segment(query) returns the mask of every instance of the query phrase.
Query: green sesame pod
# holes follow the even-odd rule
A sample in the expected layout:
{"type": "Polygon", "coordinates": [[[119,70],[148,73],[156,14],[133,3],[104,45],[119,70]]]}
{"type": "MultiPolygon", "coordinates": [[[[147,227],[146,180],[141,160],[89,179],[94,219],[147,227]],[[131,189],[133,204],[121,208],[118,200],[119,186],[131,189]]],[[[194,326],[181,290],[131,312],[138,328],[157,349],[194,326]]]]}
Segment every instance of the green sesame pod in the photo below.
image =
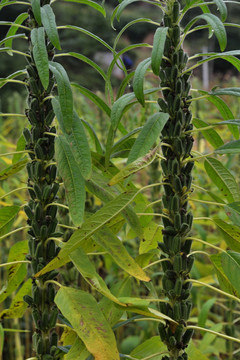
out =
{"type": "Polygon", "coordinates": [[[34,68],[33,66],[29,65],[28,66],[27,64],[26,69],[30,78],[33,77],[37,77],[37,73],[34,68]]]}
{"type": "Polygon", "coordinates": [[[176,303],[173,306],[173,319],[177,321],[181,318],[181,306],[178,302],[174,302],[176,303]]]}
{"type": "Polygon", "coordinates": [[[34,274],[37,273],[37,260],[36,259],[32,259],[31,263],[32,269],[34,274]]]}
{"type": "Polygon", "coordinates": [[[34,166],[34,170],[35,178],[36,178],[38,182],[39,179],[40,181],[43,176],[43,166],[41,162],[37,161],[34,166]]]}
{"type": "Polygon", "coordinates": [[[187,190],[190,190],[192,182],[192,178],[193,179],[191,175],[188,175],[186,185],[187,186],[187,190]]]}
{"type": "Polygon", "coordinates": [[[178,76],[178,66],[176,65],[174,65],[171,70],[171,73],[170,78],[173,83],[175,83],[178,76]]]}
{"type": "Polygon", "coordinates": [[[193,161],[189,161],[186,165],[184,169],[184,171],[186,175],[190,174],[192,170],[194,167],[194,162],[193,161]]]}
{"type": "Polygon", "coordinates": [[[180,254],[176,254],[173,260],[173,268],[175,272],[179,274],[181,272],[182,268],[182,256],[180,254]]]}
{"type": "Polygon", "coordinates": [[[185,234],[186,233],[190,231],[189,226],[187,223],[183,223],[181,226],[181,230],[180,228],[181,233],[185,234]]]}
{"type": "Polygon", "coordinates": [[[192,268],[194,261],[194,255],[193,257],[192,255],[188,257],[187,264],[187,271],[190,272],[192,268]]]}
{"type": "Polygon", "coordinates": [[[174,228],[178,231],[180,230],[181,226],[181,215],[179,213],[175,213],[174,216],[174,228]]]}
{"type": "Polygon", "coordinates": [[[57,213],[57,206],[55,205],[50,205],[52,206],[48,206],[47,211],[47,215],[52,216],[50,217],[55,218],[57,213]]]}
{"type": "Polygon", "coordinates": [[[176,158],[172,161],[171,166],[171,174],[174,175],[176,174],[176,176],[179,172],[179,163],[177,159],[176,158]]]}
{"type": "Polygon", "coordinates": [[[41,291],[38,286],[34,286],[32,287],[32,291],[33,303],[36,305],[40,305],[41,303],[42,296],[41,295],[41,291]]]}
{"type": "Polygon", "coordinates": [[[37,245],[37,247],[35,252],[35,256],[37,260],[38,258],[43,256],[43,246],[41,242],[37,245]]]}
{"type": "Polygon", "coordinates": [[[159,305],[160,307],[160,311],[164,314],[166,314],[167,310],[167,308],[166,303],[162,302],[161,301],[159,305]]]}
{"type": "Polygon", "coordinates": [[[165,285],[164,290],[169,291],[174,289],[174,282],[171,280],[167,278],[166,279],[166,280],[164,284],[165,285]]]}
{"type": "Polygon", "coordinates": [[[165,193],[168,197],[169,196],[172,194],[172,189],[170,185],[163,184],[165,185],[163,185],[165,192],[165,193]]]}
{"type": "Polygon", "coordinates": [[[24,128],[23,131],[23,135],[26,141],[26,143],[30,143],[32,142],[32,138],[30,130],[26,128],[24,128]]]}
{"type": "Polygon", "coordinates": [[[181,135],[182,131],[182,125],[180,121],[177,121],[177,122],[174,128],[173,135],[175,137],[179,137],[181,135]]]}
{"type": "Polygon", "coordinates": [[[178,279],[176,280],[174,289],[176,296],[180,296],[181,295],[182,287],[182,280],[180,278],[176,278],[178,279]]]}
{"type": "Polygon", "coordinates": [[[40,186],[36,183],[33,185],[33,189],[37,197],[41,202],[42,199],[42,190],[40,186]]]}
{"type": "Polygon", "coordinates": [[[48,255],[50,259],[51,258],[55,257],[55,252],[56,246],[54,241],[52,240],[51,239],[48,243],[48,248],[47,246],[48,251],[48,255]]]}
{"type": "Polygon", "coordinates": [[[187,329],[182,338],[183,343],[184,345],[188,345],[188,344],[191,339],[193,335],[194,331],[193,329],[187,329]]]}
{"type": "Polygon", "coordinates": [[[40,135],[40,131],[38,127],[33,127],[32,130],[32,134],[33,142],[37,142],[38,138],[39,140],[40,135]]]}
{"type": "Polygon", "coordinates": [[[34,235],[37,239],[40,235],[40,230],[38,225],[36,221],[32,221],[32,222],[31,226],[34,233],[34,235]]]}
{"type": "Polygon", "coordinates": [[[44,349],[43,342],[42,338],[38,338],[40,339],[38,340],[36,350],[37,350],[37,354],[42,355],[43,355],[44,349]]]}
{"type": "Polygon", "coordinates": [[[38,323],[40,319],[39,311],[35,308],[33,308],[32,313],[33,319],[35,323],[36,327],[38,327],[38,323]]]}
{"type": "Polygon", "coordinates": [[[29,188],[28,191],[31,197],[31,199],[35,200],[36,199],[36,195],[33,189],[31,188],[29,188]]]}
{"type": "Polygon", "coordinates": [[[178,66],[179,64],[179,56],[178,52],[175,52],[172,57],[172,64],[178,66]]]}
{"type": "Polygon", "coordinates": [[[168,109],[168,111],[171,111],[173,108],[174,97],[173,96],[170,92],[167,97],[168,109]]]}
{"type": "Polygon", "coordinates": [[[182,316],[181,314],[182,319],[186,321],[188,319],[187,316],[187,306],[185,302],[182,302],[181,305],[181,312],[182,316]]]}
{"type": "Polygon", "coordinates": [[[182,80],[179,78],[176,83],[175,90],[176,94],[180,95],[182,92],[182,80]]]}
{"type": "Polygon", "coordinates": [[[43,213],[43,209],[41,203],[37,203],[36,208],[35,206],[34,218],[36,222],[40,219],[42,218],[43,213]]]}
{"type": "Polygon", "coordinates": [[[171,19],[166,13],[164,16],[164,20],[163,18],[164,22],[164,25],[167,27],[171,27],[172,24],[171,19]]]}
{"type": "Polygon", "coordinates": [[[180,122],[182,125],[184,121],[184,115],[182,109],[179,109],[179,110],[176,115],[176,120],[180,122]]]}
{"type": "Polygon", "coordinates": [[[23,298],[23,300],[30,306],[34,305],[33,304],[33,298],[32,297],[28,295],[24,295],[23,298]]]}
{"type": "Polygon", "coordinates": [[[171,202],[171,210],[174,212],[179,212],[180,202],[179,203],[179,198],[177,194],[176,194],[172,197],[171,202]]]}
{"type": "Polygon", "coordinates": [[[176,24],[173,28],[172,35],[172,40],[174,45],[177,45],[179,43],[180,39],[180,27],[177,25],[176,24]]]}
{"type": "Polygon", "coordinates": [[[58,183],[54,183],[52,187],[51,196],[52,198],[56,198],[55,197],[58,191],[60,186],[59,185],[58,183]]]}
{"type": "Polygon", "coordinates": [[[44,309],[44,310],[42,314],[42,325],[44,329],[48,329],[49,323],[49,309],[48,308],[44,309]]]}
{"type": "Polygon", "coordinates": [[[50,350],[50,354],[53,356],[54,356],[58,348],[56,347],[58,346],[51,346],[50,350]]]}
{"type": "Polygon", "coordinates": [[[180,252],[181,248],[181,237],[177,235],[178,236],[175,236],[172,240],[171,245],[171,249],[174,253],[175,254],[179,252],[180,252]]]}
{"type": "Polygon", "coordinates": [[[186,222],[189,226],[190,229],[192,226],[193,221],[193,217],[192,213],[188,213],[187,215],[186,222]]]}
{"type": "Polygon", "coordinates": [[[55,290],[53,286],[52,286],[48,288],[47,296],[49,303],[53,303],[54,302],[55,294],[56,294],[55,290]]]}
{"type": "Polygon", "coordinates": [[[47,239],[48,233],[48,227],[46,225],[42,225],[40,229],[40,236],[41,240],[45,241],[47,239]]]}
{"type": "Polygon", "coordinates": [[[166,81],[166,77],[165,72],[161,69],[159,73],[160,80],[163,82],[166,81]]]}
{"type": "Polygon", "coordinates": [[[192,240],[186,240],[182,248],[182,250],[185,254],[189,254],[191,249],[192,244],[192,240]]]}
{"type": "Polygon", "coordinates": [[[34,247],[35,244],[33,240],[31,239],[29,239],[28,242],[28,246],[31,257],[32,256],[35,254],[35,245],[34,247]]]}
{"type": "Polygon", "coordinates": [[[180,178],[177,176],[175,176],[173,180],[175,181],[173,181],[174,183],[174,187],[176,191],[177,193],[178,191],[178,193],[182,191],[182,186],[180,178]]]}
{"type": "Polygon", "coordinates": [[[24,205],[24,211],[30,220],[33,220],[34,216],[34,214],[31,209],[27,204],[25,207],[24,205]]]}
{"type": "Polygon", "coordinates": [[[52,165],[50,169],[50,173],[49,173],[51,181],[52,182],[54,182],[56,178],[57,172],[57,167],[54,165],[52,165]]]}
{"type": "MultiPolygon", "coordinates": [[[[188,290],[183,290],[182,294],[181,295],[181,300],[187,300],[188,299],[190,295],[190,291],[188,290]]],[[[185,320],[189,319],[188,318],[186,314],[186,319],[185,320]]]]}
{"type": "Polygon", "coordinates": [[[45,124],[49,126],[49,124],[50,126],[55,116],[55,114],[53,110],[50,110],[45,118],[45,124]]]}
{"type": "Polygon", "coordinates": [[[173,105],[173,109],[174,113],[179,111],[181,106],[181,99],[179,95],[176,95],[174,99],[173,105]]]}
{"type": "Polygon", "coordinates": [[[38,122],[38,118],[37,120],[36,113],[32,110],[30,109],[27,113],[28,118],[30,122],[32,125],[36,125],[38,122]]]}
{"type": "Polygon", "coordinates": [[[28,178],[31,180],[33,180],[33,174],[32,163],[27,163],[26,167],[28,175],[28,178]]]}
{"type": "Polygon", "coordinates": [[[39,102],[37,98],[33,98],[30,103],[30,107],[33,112],[35,112],[39,110],[39,102]]]}
{"type": "Polygon", "coordinates": [[[192,302],[191,301],[187,301],[186,303],[187,307],[187,318],[191,317],[190,316],[190,315],[192,308],[192,302]]]}
{"type": "MultiPolygon", "coordinates": [[[[184,330],[184,328],[180,325],[178,326],[177,327],[174,334],[175,338],[177,341],[178,342],[180,342],[181,341],[184,330]]],[[[180,309],[180,313],[181,314],[181,311],[180,309]]],[[[182,316],[180,315],[180,317],[182,316]]]]}
{"type": "Polygon", "coordinates": [[[45,185],[43,191],[42,197],[43,201],[44,201],[48,200],[52,191],[52,186],[50,185],[45,185]]]}
{"type": "Polygon", "coordinates": [[[168,171],[167,162],[166,160],[161,160],[161,167],[164,174],[164,175],[168,175],[168,171]]]}
{"type": "Polygon", "coordinates": [[[164,233],[171,235],[175,235],[177,233],[174,227],[172,226],[168,226],[164,229],[164,233]]]}
{"type": "Polygon", "coordinates": [[[36,144],[34,148],[35,154],[36,152],[36,157],[41,160],[45,160],[46,155],[45,155],[43,150],[41,146],[38,144],[36,144]]]}
{"type": "Polygon", "coordinates": [[[175,347],[177,343],[175,337],[173,336],[171,336],[168,340],[171,347],[175,347]]]}
{"type": "Polygon", "coordinates": [[[31,78],[30,78],[28,82],[29,86],[30,92],[31,93],[36,96],[39,96],[40,94],[39,88],[37,84],[37,81],[35,79],[31,78]]]}
{"type": "Polygon", "coordinates": [[[158,246],[162,252],[167,253],[168,253],[168,249],[166,245],[164,243],[160,243],[159,241],[158,246]]]}
{"type": "Polygon", "coordinates": [[[172,12],[172,17],[173,23],[176,23],[178,20],[180,13],[180,5],[178,1],[175,1],[173,5],[172,12]]]}
{"type": "Polygon", "coordinates": [[[51,92],[54,86],[55,82],[53,78],[50,78],[49,80],[49,84],[47,89],[46,92],[49,93],[51,92]]]}
{"type": "Polygon", "coordinates": [[[181,138],[177,137],[174,140],[174,144],[175,152],[180,155],[184,153],[184,149],[183,144],[181,138]]]}
{"type": "Polygon", "coordinates": [[[159,323],[159,324],[158,328],[160,337],[163,343],[164,342],[167,340],[167,336],[165,328],[165,325],[163,323],[159,323]]]}
{"type": "Polygon", "coordinates": [[[42,360],[53,360],[54,359],[51,355],[47,354],[45,354],[42,356],[42,360]]]}
{"type": "MultiPolygon", "coordinates": [[[[49,320],[49,328],[51,328],[55,327],[57,318],[58,316],[58,309],[55,307],[51,312],[51,314],[49,320]]],[[[54,344],[50,344],[52,345],[56,345],[55,342],[54,344]]]]}
{"type": "Polygon", "coordinates": [[[158,104],[163,112],[168,113],[168,106],[165,101],[161,98],[158,98],[158,104]]]}

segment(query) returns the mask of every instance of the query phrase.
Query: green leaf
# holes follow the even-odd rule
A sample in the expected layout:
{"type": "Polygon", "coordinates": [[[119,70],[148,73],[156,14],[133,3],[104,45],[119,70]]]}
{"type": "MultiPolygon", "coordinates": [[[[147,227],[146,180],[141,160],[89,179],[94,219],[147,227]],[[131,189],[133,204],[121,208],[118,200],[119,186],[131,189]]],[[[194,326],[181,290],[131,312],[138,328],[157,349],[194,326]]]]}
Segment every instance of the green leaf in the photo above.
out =
{"type": "Polygon", "coordinates": [[[111,292],[108,288],[104,281],[101,277],[96,271],[95,267],[89,259],[85,252],[79,247],[79,248],[74,251],[70,256],[70,258],[73,263],[77,269],[86,281],[95,289],[112,301],[116,303],[124,306],[111,292]]]}
{"type": "MultiPolygon", "coordinates": [[[[223,141],[217,132],[213,129],[208,129],[206,130],[201,130],[201,132],[205,138],[215,149],[219,147],[225,143],[223,141]]],[[[197,129],[202,128],[209,126],[206,122],[196,118],[192,120],[193,124],[197,129]]]]}
{"type": "Polygon", "coordinates": [[[100,108],[110,117],[111,111],[107,104],[99,97],[95,94],[86,88],[80,85],[73,83],[71,83],[71,85],[79,90],[82,94],[88,98],[96,105],[100,108]]]}
{"type": "Polygon", "coordinates": [[[151,116],[143,127],[132,148],[129,154],[127,164],[131,163],[140,157],[144,156],[151,148],[154,143],[158,138],[160,136],[161,132],[169,118],[169,115],[164,113],[159,112],[151,116]]]}
{"type": "Polygon", "coordinates": [[[160,67],[162,59],[164,52],[165,42],[168,30],[168,28],[160,27],[156,30],[156,31],[154,36],[152,54],[151,57],[151,64],[153,72],[156,76],[159,76],[160,67]]]}
{"type": "Polygon", "coordinates": [[[55,302],[62,313],[71,324],[73,328],[84,343],[89,352],[93,355],[96,360],[104,360],[108,359],[115,360],[119,360],[119,355],[114,334],[109,324],[101,311],[99,306],[93,296],[83,291],[71,288],[61,287],[55,298],[55,302]]]}
{"type": "Polygon", "coordinates": [[[116,101],[114,103],[112,107],[111,114],[111,121],[113,129],[114,130],[118,129],[117,128],[123,113],[123,111],[126,106],[129,102],[135,98],[135,94],[134,93],[130,93],[122,96],[116,101]]]}
{"type": "Polygon", "coordinates": [[[20,209],[20,207],[18,206],[8,206],[0,208],[0,236],[2,236],[9,232],[10,231],[14,220],[20,209]]]}
{"type": "Polygon", "coordinates": [[[238,297],[239,295],[228,279],[224,272],[221,261],[221,254],[213,254],[215,255],[211,255],[210,258],[213,264],[216,271],[220,286],[222,290],[227,292],[228,293],[238,297]]]}
{"type": "Polygon", "coordinates": [[[234,202],[230,204],[228,204],[225,206],[224,207],[226,213],[228,217],[232,220],[233,224],[238,225],[240,224],[240,202],[234,202]]]}
{"type": "Polygon", "coordinates": [[[222,22],[224,22],[226,20],[228,11],[227,12],[227,7],[224,1],[222,0],[213,0],[216,5],[218,10],[219,10],[221,17],[222,22]]]}
{"type": "Polygon", "coordinates": [[[228,88],[212,90],[212,91],[208,93],[211,95],[226,95],[240,97],[240,88],[234,87],[236,88],[231,87],[233,88],[228,88]]]}
{"type": "MultiPolygon", "coordinates": [[[[159,336],[154,336],[140,344],[135,349],[131,351],[130,355],[134,358],[139,359],[143,359],[152,355],[167,351],[167,347],[166,346],[161,340],[159,336]]],[[[159,360],[163,358],[166,354],[161,355],[157,355],[153,357],[151,357],[151,360],[159,360]]]]}
{"type": "Polygon", "coordinates": [[[76,162],[73,154],[71,150],[70,146],[67,141],[63,136],[59,136],[55,142],[55,155],[58,166],[59,172],[63,179],[64,185],[66,189],[66,193],[69,209],[70,215],[75,226],[80,226],[83,220],[85,205],[85,183],[84,179],[76,162]]]}
{"type": "Polygon", "coordinates": [[[43,27],[38,27],[40,28],[36,28],[32,29],[31,34],[31,39],[33,46],[33,56],[37,69],[41,82],[45,90],[46,88],[47,90],[49,83],[49,66],[48,55],[46,47],[45,36],[45,32],[43,27]]]}
{"type": "Polygon", "coordinates": [[[209,358],[207,357],[191,342],[186,351],[188,355],[188,359],[191,360],[209,360],[209,358]]]}
{"type": "Polygon", "coordinates": [[[221,232],[228,246],[229,247],[234,250],[236,251],[240,251],[240,228],[231,224],[229,224],[220,219],[216,218],[214,218],[214,222],[217,226],[218,228],[221,232]]]}
{"type": "Polygon", "coordinates": [[[19,70],[11,74],[5,78],[0,78],[0,88],[4,86],[7,82],[8,79],[14,79],[14,78],[19,76],[24,75],[26,74],[26,70],[25,69],[23,70],[19,70]]]}
{"type": "Polygon", "coordinates": [[[213,182],[219,189],[222,193],[224,197],[229,201],[227,202],[233,202],[239,200],[240,200],[240,196],[238,186],[234,177],[233,176],[226,168],[221,162],[213,158],[209,158],[205,160],[204,165],[207,173],[210,178],[213,182]]]}
{"type": "Polygon", "coordinates": [[[150,279],[129,254],[119,238],[111,232],[111,230],[104,226],[103,228],[96,232],[93,236],[94,241],[96,241],[98,245],[102,246],[109,254],[117,265],[129,274],[140,280],[145,281],[150,281],[150,279]]]}
{"type": "MultiPolygon", "coordinates": [[[[114,302],[113,302],[106,297],[100,300],[99,305],[100,308],[102,312],[111,326],[115,325],[120,319],[122,316],[124,312],[124,310],[120,308],[115,306],[114,302]]],[[[131,292],[131,278],[128,277],[124,279],[113,285],[110,290],[113,295],[118,298],[121,297],[130,296],[131,292]]]]}
{"type": "Polygon", "coordinates": [[[34,16],[34,17],[37,21],[38,25],[42,26],[41,11],[40,4],[40,0],[31,0],[32,9],[34,16]]]}
{"type": "Polygon", "coordinates": [[[158,148],[159,147],[156,147],[146,155],[145,156],[138,159],[129,164],[121,170],[109,181],[108,185],[112,186],[118,183],[124,179],[144,168],[154,161],[158,148]]]}
{"type": "Polygon", "coordinates": [[[105,205],[93,215],[85,221],[80,229],[74,232],[74,233],[58,254],[58,257],[53,260],[43,269],[36,275],[39,276],[51,270],[59,267],[70,261],[68,255],[78,248],[82,242],[92,236],[95,232],[101,228],[112,219],[116,216],[128,205],[133,201],[137,194],[137,190],[134,190],[121,194],[111,201],[105,205]]]}
{"type": "Polygon", "coordinates": [[[32,283],[32,279],[28,279],[21,287],[20,289],[14,297],[9,308],[4,310],[0,313],[0,319],[7,319],[22,318],[22,317],[27,309],[28,305],[22,298],[26,295],[30,295],[31,293],[32,283]]]}
{"type": "Polygon", "coordinates": [[[144,238],[141,240],[139,250],[139,254],[143,254],[148,252],[153,249],[157,249],[158,247],[158,243],[161,242],[162,242],[162,226],[157,224],[153,222],[149,222],[151,223],[145,227],[144,228],[144,238]]]}
{"type": "MultiPolygon", "coordinates": [[[[26,143],[25,139],[23,135],[22,134],[18,140],[16,148],[16,151],[21,151],[25,150],[26,143]]],[[[14,164],[18,162],[24,155],[24,153],[20,154],[14,154],[13,158],[12,159],[12,164],[14,164]]]]}
{"type": "Polygon", "coordinates": [[[104,7],[97,3],[91,0],[65,0],[63,1],[78,3],[82,4],[87,5],[93,8],[99,12],[105,17],[106,17],[106,12],[104,8],[104,7]]]}
{"type": "Polygon", "coordinates": [[[133,80],[133,88],[135,95],[137,99],[144,108],[145,104],[143,88],[144,77],[146,72],[150,65],[151,61],[151,60],[149,57],[138,64],[137,68],[136,68],[133,80]]]}
{"type": "Polygon", "coordinates": [[[115,143],[112,148],[112,153],[111,157],[118,157],[118,154],[121,155],[121,153],[125,152],[129,153],[130,149],[131,151],[132,146],[136,139],[132,137],[136,134],[139,133],[142,128],[143,127],[138,127],[140,128],[137,128],[127,134],[115,143]]]}
{"type": "Polygon", "coordinates": [[[28,163],[28,159],[26,158],[20,160],[6,168],[0,171],[0,180],[4,180],[13,175],[21,171],[21,170],[26,167],[24,166],[28,163]]]}
{"type": "Polygon", "coordinates": [[[49,39],[52,44],[59,50],[61,50],[61,46],[60,43],[57,29],[55,19],[55,15],[50,5],[47,4],[42,7],[41,8],[41,17],[44,28],[49,39]]]}
{"type": "Polygon", "coordinates": [[[216,151],[213,151],[217,154],[235,154],[240,153],[240,140],[235,140],[237,141],[232,141],[225,144],[214,150],[216,151]]]}
{"type": "Polygon", "coordinates": [[[60,104],[59,102],[59,98],[57,97],[54,98],[53,97],[51,101],[54,112],[60,127],[63,133],[66,134],[67,132],[65,128],[65,126],[63,116],[61,110],[60,104]]]}
{"type": "Polygon", "coordinates": [[[73,117],[72,129],[72,133],[70,135],[66,135],[68,142],[73,154],[76,161],[78,165],[82,175],[86,180],[90,178],[92,169],[91,162],[91,154],[88,142],[85,131],[83,126],[82,121],[78,116],[76,112],[74,112],[73,117]]]}
{"type": "MultiPolygon", "coordinates": [[[[5,286],[4,284],[0,292],[0,303],[1,303],[18,288],[21,283],[24,279],[27,273],[26,263],[20,263],[16,264],[10,265],[7,268],[7,281],[5,286]]],[[[10,250],[8,258],[8,262],[11,262],[25,260],[25,257],[28,252],[28,242],[27,240],[25,241],[19,241],[12,246],[10,250]]]]}
{"type": "Polygon", "coordinates": [[[100,154],[103,154],[102,146],[92,125],[85,120],[83,119],[81,119],[82,123],[88,132],[91,138],[95,144],[96,151],[100,154]]]}
{"type": "Polygon", "coordinates": [[[199,313],[198,318],[198,326],[203,327],[205,327],[206,321],[208,318],[208,314],[210,310],[216,301],[218,299],[214,298],[210,298],[212,299],[208,299],[202,306],[199,313]]]}
{"type": "Polygon", "coordinates": [[[4,331],[1,323],[0,326],[0,357],[2,356],[4,343],[4,331]]]}
{"type": "MultiPolygon", "coordinates": [[[[6,38],[10,38],[9,39],[5,41],[5,47],[7,47],[12,48],[12,44],[14,37],[11,37],[15,35],[18,30],[18,26],[14,26],[17,24],[21,25],[25,19],[29,16],[28,13],[21,13],[16,19],[13,24],[16,24],[11,26],[6,35],[6,38]]],[[[8,52],[9,55],[13,55],[13,54],[10,49],[8,52]]]]}
{"type": "Polygon", "coordinates": [[[223,269],[225,274],[232,285],[236,290],[239,294],[240,292],[240,284],[239,280],[240,268],[240,264],[233,258],[232,254],[233,253],[228,251],[226,254],[226,252],[222,252],[221,255],[221,260],[223,269]]]}
{"type": "Polygon", "coordinates": [[[81,54],[73,52],[70,52],[67,54],[82,61],[86,63],[95,69],[102,77],[106,82],[106,75],[102,68],[93,61],[87,57],[81,54]]]}
{"type": "Polygon", "coordinates": [[[49,62],[49,67],[57,81],[59,100],[61,110],[63,117],[64,126],[66,133],[70,134],[72,129],[73,107],[73,97],[70,83],[68,77],[68,76],[65,70],[61,64],[54,62],[50,61],[52,62],[49,62]]]}

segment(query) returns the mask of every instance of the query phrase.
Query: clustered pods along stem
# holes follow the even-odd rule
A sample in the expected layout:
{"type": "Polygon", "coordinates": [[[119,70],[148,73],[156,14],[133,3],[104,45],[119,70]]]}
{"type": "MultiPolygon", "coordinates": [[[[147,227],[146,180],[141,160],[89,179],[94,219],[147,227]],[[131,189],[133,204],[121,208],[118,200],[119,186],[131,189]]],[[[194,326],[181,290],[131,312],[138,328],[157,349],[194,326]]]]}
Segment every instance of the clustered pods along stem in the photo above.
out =
{"type": "Polygon", "coordinates": [[[188,202],[188,196],[191,191],[192,178],[191,173],[194,165],[193,161],[187,162],[183,161],[190,157],[193,144],[193,138],[191,134],[192,126],[191,121],[192,115],[190,109],[191,102],[189,77],[192,73],[184,71],[188,60],[188,56],[179,45],[181,32],[178,22],[180,11],[179,1],[168,0],[166,4],[166,11],[164,17],[164,26],[168,28],[167,36],[165,44],[164,55],[168,60],[163,59],[160,70],[161,86],[171,88],[163,91],[163,98],[159,98],[158,102],[162,111],[169,114],[169,119],[162,132],[162,150],[165,160],[160,160],[163,172],[164,194],[162,199],[163,211],[168,217],[162,217],[164,226],[163,233],[163,241],[160,245],[162,252],[161,259],[171,259],[162,263],[164,274],[162,280],[163,291],[169,302],[160,304],[161,311],[177,322],[177,324],[172,322],[160,323],[159,328],[160,337],[167,346],[170,354],[163,357],[163,360],[187,360],[188,356],[185,351],[193,334],[193,329],[186,329],[186,323],[189,317],[192,306],[190,298],[191,282],[187,281],[194,259],[190,252],[192,241],[187,239],[192,226],[193,217],[188,202]]]}
{"type": "MultiPolygon", "coordinates": [[[[57,222],[56,216],[57,212],[57,205],[46,206],[55,201],[59,186],[56,180],[57,168],[53,163],[54,153],[54,143],[55,137],[50,135],[56,132],[55,127],[51,125],[54,118],[54,114],[51,103],[51,99],[43,100],[51,94],[55,82],[52,74],[50,73],[49,85],[47,90],[44,89],[40,80],[33,55],[33,48],[30,34],[29,39],[29,53],[28,64],[26,68],[28,74],[27,83],[28,94],[26,114],[30,124],[30,131],[27,127],[23,130],[23,134],[26,140],[26,149],[31,151],[29,153],[30,161],[27,165],[28,179],[28,189],[30,197],[28,204],[23,208],[28,217],[27,223],[32,227],[28,232],[31,237],[29,241],[29,254],[27,257],[31,262],[31,273],[33,278],[32,291],[32,296],[25,295],[24,299],[32,309],[32,314],[35,325],[35,332],[33,335],[33,348],[36,353],[37,359],[46,360],[51,360],[58,359],[57,354],[57,348],[58,338],[55,328],[58,310],[54,303],[55,291],[53,283],[46,283],[46,281],[56,279],[57,271],[51,271],[35,280],[33,276],[49,263],[53,258],[57,256],[59,250],[52,239],[48,241],[49,238],[57,238],[62,235],[56,232],[57,222]]],[[[39,27],[30,7],[27,25],[32,31],[39,27]]],[[[54,53],[54,47],[46,36],[46,46],[49,60],[52,60],[54,53]]]]}

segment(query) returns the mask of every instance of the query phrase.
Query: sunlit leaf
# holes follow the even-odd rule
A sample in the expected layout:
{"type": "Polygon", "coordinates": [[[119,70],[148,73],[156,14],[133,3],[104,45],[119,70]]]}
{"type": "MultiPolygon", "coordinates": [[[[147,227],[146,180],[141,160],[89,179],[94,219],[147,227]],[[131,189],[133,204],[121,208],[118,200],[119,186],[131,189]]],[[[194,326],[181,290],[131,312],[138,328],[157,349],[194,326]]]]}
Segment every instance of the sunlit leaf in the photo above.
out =
{"type": "Polygon", "coordinates": [[[20,209],[20,207],[18,206],[7,206],[0,208],[0,236],[2,236],[9,232],[10,231],[14,220],[20,209]]]}

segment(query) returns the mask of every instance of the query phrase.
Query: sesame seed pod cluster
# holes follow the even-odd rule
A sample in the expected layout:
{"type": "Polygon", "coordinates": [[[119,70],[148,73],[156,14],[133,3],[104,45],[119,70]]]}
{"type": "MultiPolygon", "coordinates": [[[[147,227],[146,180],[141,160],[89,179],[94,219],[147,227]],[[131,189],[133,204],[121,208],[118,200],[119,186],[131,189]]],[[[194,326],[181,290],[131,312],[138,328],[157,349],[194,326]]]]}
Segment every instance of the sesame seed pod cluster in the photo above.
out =
{"type": "MultiPolygon", "coordinates": [[[[57,168],[54,162],[54,143],[56,130],[52,123],[54,118],[54,114],[50,96],[55,84],[55,80],[50,72],[49,84],[47,89],[44,89],[40,79],[34,59],[33,51],[33,47],[30,34],[29,39],[29,55],[27,69],[27,82],[28,96],[26,113],[30,126],[22,131],[26,141],[26,149],[32,151],[29,153],[30,161],[27,165],[29,194],[30,199],[24,209],[28,218],[27,222],[31,227],[28,232],[30,236],[29,245],[29,253],[27,257],[31,262],[31,275],[33,276],[49,263],[58,253],[60,249],[55,244],[53,238],[59,238],[63,234],[56,232],[57,222],[57,205],[50,205],[55,201],[59,188],[59,184],[56,180],[57,172],[57,168]]],[[[26,295],[24,299],[31,308],[33,318],[35,325],[35,332],[33,335],[33,349],[36,353],[37,359],[46,360],[51,360],[58,359],[57,352],[58,335],[55,331],[55,327],[58,314],[58,309],[54,303],[55,289],[53,283],[46,283],[47,281],[56,279],[58,272],[54,270],[38,278],[37,280],[33,279],[32,292],[31,296],[26,295]]],[[[30,7],[27,25],[32,31],[40,26],[34,16],[32,9],[30,7]]],[[[54,52],[54,47],[45,34],[46,47],[49,61],[53,60],[54,52]]],[[[46,1],[41,6],[46,5],[46,1]]]]}
{"type": "Polygon", "coordinates": [[[167,345],[170,355],[163,357],[163,360],[188,360],[185,350],[193,334],[192,330],[185,328],[193,305],[190,299],[191,282],[187,281],[195,258],[190,255],[191,241],[187,239],[192,226],[193,216],[188,203],[188,197],[191,190],[193,162],[185,162],[184,160],[190,157],[194,139],[190,133],[193,127],[191,123],[192,115],[189,109],[191,102],[189,77],[191,73],[185,72],[188,57],[180,45],[181,31],[178,22],[180,11],[180,1],[168,1],[164,21],[164,25],[168,30],[160,73],[161,87],[170,88],[163,91],[163,97],[158,100],[161,111],[169,114],[169,119],[162,132],[162,152],[165,159],[161,160],[161,164],[163,173],[164,193],[162,200],[164,217],[163,218],[163,243],[159,243],[162,253],[161,258],[170,260],[162,262],[164,274],[162,280],[163,293],[169,299],[169,303],[160,303],[161,311],[177,322],[169,322],[159,325],[159,331],[162,341],[167,345]]]}

